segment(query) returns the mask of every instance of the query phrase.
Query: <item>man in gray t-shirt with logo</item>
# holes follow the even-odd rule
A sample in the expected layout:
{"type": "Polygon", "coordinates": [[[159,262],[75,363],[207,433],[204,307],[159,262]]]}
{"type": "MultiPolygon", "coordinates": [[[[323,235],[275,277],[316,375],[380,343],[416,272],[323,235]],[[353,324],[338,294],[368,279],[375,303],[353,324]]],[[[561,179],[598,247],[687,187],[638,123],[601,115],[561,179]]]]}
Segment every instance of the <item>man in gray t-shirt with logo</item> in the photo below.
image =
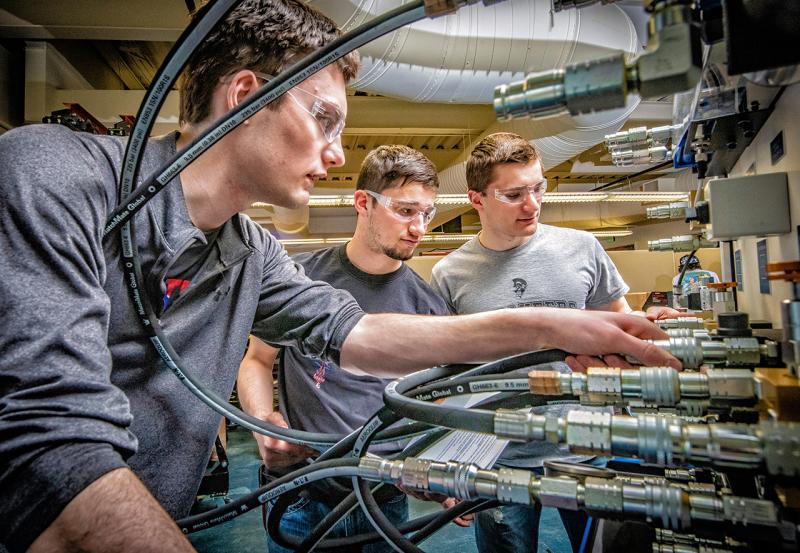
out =
{"type": "MultiPolygon", "coordinates": [[[[512,307],[540,306],[612,311],[627,313],[632,311],[624,296],[629,289],[611,260],[596,239],[588,232],[539,224],[542,197],[548,187],[538,155],[533,146],[520,136],[509,133],[497,133],[485,137],[474,149],[467,164],[467,180],[470,201],[479,214],[482,226],[481,233],[434,266],[432,285],[445,299],[453,313],[468,314],[512,307]]],[[[476,518],[476,540],[481,553],[537,551],[541,505],[528,506],[508,505],[479,513],[476,518]]],[[[541,469],[544,459],[564,456],[566,451],[553,444],[531,442],[527,444],[509,446],[498,461],[500,465],[541,469]]],[[[561,510],[560,514],[574,550],[578,550],[585,525],[586,515],[580,512],[561,510]]],[[[538,412],[564,412],[570,408],[562,404],[534,408],[538,412]]],[[[579,356],[569,362],[576,368],[592,363],[592,358],[579,356]]],[[[553,370],[570,371],[565,363],[553,364],[553,370]]],[[[570,460],[588,460],[585,456],[570,460]]]]}

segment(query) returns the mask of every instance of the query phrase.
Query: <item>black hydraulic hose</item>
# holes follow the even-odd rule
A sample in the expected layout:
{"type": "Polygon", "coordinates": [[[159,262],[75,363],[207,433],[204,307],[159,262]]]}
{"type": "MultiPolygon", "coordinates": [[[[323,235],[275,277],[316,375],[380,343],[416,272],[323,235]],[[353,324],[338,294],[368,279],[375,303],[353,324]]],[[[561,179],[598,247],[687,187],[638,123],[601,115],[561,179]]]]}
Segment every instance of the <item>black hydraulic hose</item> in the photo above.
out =
{"type": "MultiPolygon", "coordinates": [[[[211,124],[209,128],[194,139],[135,190],[125,195],[121,204],[108,218],[104,232],[104,237],[127,221],[195,159],[228,133],[258,111],[307,78],[361,46],[401,27],[425,18],[424,3],[420,0],[401,6],[374,18],[305,57],[266,84],[235,108],[211,124]]],[[[141,162],[137,159],[133,161],[137,166],[141,162]]]]}
{"type": "Polygon", "coordinates": [[[127,143],[120,175],[121,189],[132,190],[137,179],[143,158],[142,154],[156,118],[167,96],[192,54],[209,33],[231,10],[240,0],[216,0],[203,6],[177,40],[154,76],[138,111],[127,143]]]}
{"type": "Polygon", "coordinates": [[[679,275],[678,281],[676,286],[681,286],[686,272],[688,267],[690,263],[689,262],[694,255],[695,257],[695,253],[699,250],[695,249],[690,252],[687,258],[687,263],[685,263],[679,275]]]}
{"type": "Polygon", "coordinates": [[[409,539],[414,543],[420,543],[429,537],[451,521],[460,516],[480,511],[498,506],[500,503],[495,500],[474,500],[470,501],[463,501],[446,510],[440,512],[436,518],[412,536],[409,539]]]}
{"type": "Polygon", "coordinates": [[[475,377],[454,379],[418,387],[408,391],[405,395],[417,400],[427,401],[450,397],[477,393],[506,391],[511,392],[526,392],[530,389],[527,377],[502,377],[495,375],[484,375],[475,377]]]}
{"type": "MultiPolygon", "coordinates": [[[[448,509],[422,516],[398,525],[398,531],[404,534],[415,531],[417,532],[408,539],[413,543],[419,543],[459,516],[494,507],[500,503],[490,500],[477,500],[461,502],[448,509]]],[[[376,531],[365,534],[343,538],[337,538],[326,540],[324,549],[328,550],[339,551],[343,548],[350,547],[360,547],[380,541],[381,537],[376,531]]]]}
{"type": "MultiPolygon", "coordinates": [[[[315,547],[324,548],[328,547],[327,541],[317,545],[338,522],[344,516],[350,512],[357,504],[357,498],[353,491],[343,500],[314,527],[311,532],[297,547],[298,553],[304,553],[310,551],[315,547]]],[[[431,431],[427,436],[421,438],[398,454],[404,457],[413,456],[422,451],[443,437],[448,431],[441,429],[431,431]]]]}
{"type": "Polygon", "coordinates": [[[176,522],[183,533],[187,534],[212,527],[259,507],[268,501],[285,493],[300,487],[312,481],[334,477],[358,475],[358,460],[350,458],[329,460],[304,467],[275,480],[264,486],[250,493],[213,510],[181,519],[176,522]]]}
{"type": "Polygon", "coordinates": [[[275,543],[281,547],[288,549],[295,549],[295,545],[290,537],[281,533],[280,528],[280,524],[281,520],[289,506],[298,498],[298,493],[286,493],[277,498],[274,503],[269,509],[267,519],[267,525],[266,529],[269,536],[275,543]]]}
{"type": "MultiPolygon", "coordinates": [[[[395,412],[407,418],[443,427],[475,431],[485,433],[494,433],[494,411],[479,409],[470,409],[432,404],[403,396],[411,390],[433,380],[429,372],[434,369],[427,369],[412,374],[390,383],[384,390],[384,403],[395,412]]],[[[452,377],[455,380],[487,374],[507,372],[546,362],[562,361],[567,354],[560,350],[544,350],[512,356],[482,365],[452,377]]]]}
{"type": "Polygon", "coordinates": [[[421,384],[428,378],[425,371],[419,371],[399,380],[391,382],[384,390],[384,402],[394,412],[411,419],[449,428],[462,429],[485,433],[494,433],[494,411],[428,404],[424,401],[407,398],[403,394],[421,384]]]}
{"type": "Polygon", "coordinates": [[[510,356],[491,362],[482,364],[468,369],[459,373],[451,378],[464,378],[488,374],[499,374],[546,363],[563,362],[569,354],[563,350],[555,349],[546,349],[510,356]]]}
{"type": "MultiPolygon", "coordinates": [[[[494,500],[475,500],[461,502],[446,510],[425,515],[398,525],[397,529],[402,533],[417,532],[408,539],[414,543],[422,541],[437,531],[443,526],[457,517],[493,507],[500,504],[494,500]]],[[[352,536],[328,539],[316,546],[315,549],[322,551],[341,551],[348,548],[359,547],[379,542],[382,538],[376,531],[352,536]]],[[[292,537],[289,545],[283,546],[293,549],[299,553],[307,553],[310,549],[297,545],[298,539],[292,537]]]]}
{"type": "MultiPolygon", "coordinates": [[[[354,491],[366,517],[383,539],[396,550],[402,553],[424,553],[402,534],[382,512],[376,502],[366,481],[356,475],[352,477],[354,491]]],[[[376,432],[392,424],[402,418],[384,406],[375,417],[364,425],[353,449],[352,455],[358,459],[366,455],[369,444],[376,432]]],[[[427,372],[426,378],[442,373],[443,366],[419,372],[427,372]]]]}
{"type": "MultiPolygon", "coordinates": [[[[168,340],[160,326],[149,298],[144,292],[142,272],[135,235],[134,220],[129,218],[161,189],[153,184],[152,177],[127,198],[130,192],[122,182],[123,205],[108,219],[104,236],[126,221],[122,228],[122,262],[129,291],[143,326],[165,365],[203,402],[217,412],[249,430],[293,443],[306,444],[320,450],[340,440],[342,436],[331,437],[324,434],[310,433],[279,427],[250,416],[233,406],[194,378],[182,367],[183,362],[168,340]]],[[[209,134],[219,131],[218,139],[265,105],[321,68],[335,61],[365,42],[410,22],[409,18],[423,18],[422,2],[417,2],[387,13],[341,37],[323,49],[308,56],[274,79],[218,122],[218,127],[197,138],[184,152],[185,164],[176,166],[170,165],[158,178],[171,171],[169,178],[160,182],[163,188],[186,165],[215,141],[205,141],[209,134]],[[262,98],[268,99],[260,104],[255,103],[262,98]],[[268,97],[267,93],[272,91],[273,95],[268,97]]],[[[141,149],[137,158],[132,165],[140,163],[141,149]]],[[[182,48],[175,48],[176,52],[183,52],[182,48]]]]}
{"type": "Polygon", "coordinates": [[[638,177],[667,167],[673,165],[673,161],[669,160],[647,168],[638,172],[616,179],[610,182],[591,189],[590,191],[596,191],[607,190],[610,188],[617,188],[623,185],[620,183],[626,183],[630,181],[630,179],[638,177]]]}
{"type": "MultiPolygon", "coordinates": [[[[309,552],[316,547],[323,549],[331,547],[329,539],[319,543],[334,525],[355,506],[357,502],[355,491],[348,496],[313,528],[309,536],[296,546],[299,553],[309,552]]],[[[441,428],[431,432],[426,436],[420,439],[397,455],[405,457],[415,456],[446,435],[450,431],[441,428]]],[[[491,398],[482,401],[477,405],[492,408],[502,406],[508,407],[512,403],[516,403],[525,396],[533,397],[529,394],[499,394],[491,398]]],[[[286,542],[293,541],[291,537],[280,534],[281,538],[286,542]]],[[[410,539],[415,543],[419,543],[415,536],[410,539]]],[[[529,405],[531,401],[524,401],[524,405],[529,405]]],[[[406,532],[405,527],[400,527],[401,531],[406,532]]],[[[424,534],[419,540],[426,539],[424,534]]],[[[457,371],[464,367],[456,367],[457,371]]]]}
{"type": "Polygon", "coordinates": [[[384,514],[380,509],[366,481],[357,477],[353,477],[356,493],[360,504],[364,510],[366,516],[375,527],[379,534],[393,547],[398,551],[405,553],[425,553],[401,533],[384,514]]]}

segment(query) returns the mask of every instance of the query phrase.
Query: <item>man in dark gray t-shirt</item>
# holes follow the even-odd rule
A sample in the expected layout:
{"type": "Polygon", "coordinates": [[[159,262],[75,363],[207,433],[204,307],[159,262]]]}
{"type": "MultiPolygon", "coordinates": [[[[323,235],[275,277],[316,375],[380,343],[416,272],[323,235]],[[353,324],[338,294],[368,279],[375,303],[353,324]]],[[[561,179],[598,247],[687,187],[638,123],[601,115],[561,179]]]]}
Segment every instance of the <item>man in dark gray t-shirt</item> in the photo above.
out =
{"type": "MultiPolygon", "coordinates": [[[[308,277],[350,292],[366,313],[388,312],[429,315],[448,315],[449,311],[444,301],[426,282],[403,262],[412,256],[435,212],[434,201],[438,185],[436,169],[424,155],[406,146],[381,146],[367,155],[362,165],[354,198],[357,220],[353,238],[346,245],[295,255],[293,260],[301,266],[308,277]]],[[[382,392],[391,379],[355,375],[322,358],[306,356],[295,348],[284,348],[280,373],[280,412],[273,412],[271,367],[279,350],[262,343],[253,343],[240,368],[238,395],[246,410],[270,422],[305,431],[346,434],[359,427],[383,405],[382,392]]],[[[323,498],[300,497],[282,516],[281,532],[303,538],[339,501],[332,495],[323,498]]],[[[269,471],[280,474],[287,465],[297,463],[313,453],[306,448],[256,434],[260,452],[269,471]]],[[[394,487],[378,499],[382,510],[397,525],[407,518],[406,496],[394,487]]],[[[338,523],[332,534],[339,537],[370,531],[370,525],[358,510],[338,523]]],[[[399,452],[400,444],[390,443],[372,449],[377,453],[386,455],[399,452]]],[[[388,545],[381,543],[367,547],[364,551],[392,551],[388,545]]],[[[287,551],[268,537],[268,551],[287,551]]]]}

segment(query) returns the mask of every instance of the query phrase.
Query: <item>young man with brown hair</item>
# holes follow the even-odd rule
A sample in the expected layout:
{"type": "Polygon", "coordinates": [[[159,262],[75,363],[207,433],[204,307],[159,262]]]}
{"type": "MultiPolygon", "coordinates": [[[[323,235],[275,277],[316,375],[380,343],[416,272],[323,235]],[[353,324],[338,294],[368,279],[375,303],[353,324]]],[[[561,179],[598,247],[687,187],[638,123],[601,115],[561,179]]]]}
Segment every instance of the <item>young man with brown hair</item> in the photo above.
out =
{"type": "MultiPolygon", "coordinates": [[[[628,288],[611,260],[597,240],[588,232],[539,224],[542,200],[547,187],[538,153],[528,141],[514,133],[495,133],[481,140],[470,155],[466,170],[469,199],[480,216],[482,230],[478,235],[434,265],[432,285],[445,299],[454,313],[473,314],[505,308],[544,307],[583,309],[624,313],[632,312],[624,296],[628,288]]],[[[477,547],[483,553],[537,551],[541,505],[530,506],[507,505],[479,513],[475,523],[477,547]]],[[[500,465],[541,469],[544,459],[564,456],[563,448],[550,444],[533,442],[525,445],[510,444],[499,460],[500,465]]],[[[580,512],[561,510],[560,514],[574,550],[579,547],[587,516],[580,512]]],[[[595,362],[589,356],[579,356],[571,361],[573,368],[582,368],[595,362]]],[[[537,407],[537,412],[564,412],[568,406],[537,407]]],[[[606,363],[627,366],[623,359],[607,355],[606,363]]],[[[676,312],[670,311],[648,313],[652,317],[676,312]]],[[[569,371],[565,364],[557,364],[556,369],[569,371]]],[[[577,461],[587,457],[571,457],[577,461]]]]}
{"type": "MultiPolygon", "coordinates": [[[[0,539],[7,550],[186,551],[192,548],[170,519],[189,512],[221,418],[201,403],[167,370],[146,338],[125,285],[119,238],[101,239],[106,219],[120,202],[117,182],[125,144],[120,138],[75,133],[59,126],[33,126],[12,130],[0,137],[0,252],[0,304],[6,320],[15,322],[0,335],[0,460],[0,539]]],[[[357,373],[394,376],[435,364],[485,359],[550,345],[582,353],[624,352],[651,363],[678,362],[638,339],[662,337],[657,329],[623,317],[564,317],[558,313],[506,313],[491,317],[423,317],[403,315],[365,315],[350,295],[304,277],[273,237],[240,213],[257,200],[292,208],[306,203],[316,180],[344,162],[340,136],[347,110],[345,84],[358,70],[357,56],[351,55],[300,83],[273,108],[261,110],[209,149],[145,206],[137,218],[136,237],[143,268],[143,289],[156,303],[160,322],[188,370],[223,398],[230,394],[249,333],[277,346],[290,345],[357,373]],[[475,337],[485,334],[488,347],[475,337]]],[[[301,56],[335,40],[339,33],[332,21],[295,0],[243,0],[212,33],[187,67],[180,132],[148,142],[141,174],[150,175],[212,123],[264,85],[260,74],[274,75],[301,56]],[[193,86],[206,90],[195,96],[193,86]]]]}
{"type": "MultiPolygon", "coordinates": [[[[436,169],[424,155],[406,146],[379,146],[365,157],[356,185],[354,204],[357,215],[356,227],[352,239],[345,245],[299,254],[293,257],[310,279],[323,281],[351,293],[365,312],[449,315],[447,306],[425,281],[403,262],[411,258],[435,213],[434,201],[439,184],[436,169]]],[[[279,350],[257,341],[241,363],[237,387],[239,398],[245,410],[274,424],[312,432],[348,434],[361,425],[383,405],[382,392],[391,379],[353,375],[322,359],[305,356],[294,347],[284,348],[279,379],[280,411],[273,411],[272,366],[279,350]]],[[[302,539],[343,499],[333,492],[326,496],[318,492],[311,497],[301,497],[288,508],[281,521],[282,532],[302,539]]],[[[270,474],[279,477],[289,466],[301,463],[313,453],[306,448],[256,434],[259,450],[270,474]]],[[[395,487],[387,487],[379,491],[378,502],[384,512],[395,525],[407,520],[407,497],[395,487]]],[[[372,531],[372,526],[358,509],[344,519],[332,530],[331,537],[343,537],[372,531]]],[[[372,452],[384,455],[398,453],[403,445],[396,442],[373,448],[372,452]]],[[[367,552],[391,551],[389,544],[381,543],[364,547],[367,552]]],[[[271,553],[287,551],[269,538],[268,549],[271,553]]]]}

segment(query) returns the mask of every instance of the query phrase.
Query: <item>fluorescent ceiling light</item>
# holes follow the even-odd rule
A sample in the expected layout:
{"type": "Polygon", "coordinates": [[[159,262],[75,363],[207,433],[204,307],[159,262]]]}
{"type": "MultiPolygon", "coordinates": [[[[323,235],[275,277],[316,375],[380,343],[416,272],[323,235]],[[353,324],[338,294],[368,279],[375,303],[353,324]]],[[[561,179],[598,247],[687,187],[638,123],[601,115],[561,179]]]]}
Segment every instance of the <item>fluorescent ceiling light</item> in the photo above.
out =
{"type": "Polygon", "coordinates": [[[609,192],[605,201],[612,202],[662,202],[685,201],[688,199],[688,192],[609,192]]]}
{"type": "Polygon", "coordinates": [[[473,238],[476,234],[438,233],[425,234],[421,240],[422,243],[452,243],[465,242],[473,238]]]}
{"type": "Polygon", "coordinates": [[[597,202],[605,200],[608,195],[607,193],[599,192],[548,192],[544,194],[543,203],[586,203],[597,202]]]}
{"type": "MultiPolygon", "coordinates": [[[[608,202],[627,202],[634,203],[687,201],[689,192],[592,192],[546,192],[543,198],[543,203],[585,203],[608,202]]],[[[353,207],[353,195],[312,195],[309,199],[308,207],[317,208],[342,207],[353,207]]],[[[467,194],[440,194],[437,198],[435,204],[441,206],[469,206],[470,202],[467,194]]],[[[258,208],[271,209],[271,204],[256,202],[251,207],[258,208]]]]}
{"type": "Polygon", "coordinates": [[[595,237],[599,238],[616,237],[621,237],[633,235],[633,231],[628,229],[618,229],[616,230],[604,230],[590,231],[595,237]]]}

